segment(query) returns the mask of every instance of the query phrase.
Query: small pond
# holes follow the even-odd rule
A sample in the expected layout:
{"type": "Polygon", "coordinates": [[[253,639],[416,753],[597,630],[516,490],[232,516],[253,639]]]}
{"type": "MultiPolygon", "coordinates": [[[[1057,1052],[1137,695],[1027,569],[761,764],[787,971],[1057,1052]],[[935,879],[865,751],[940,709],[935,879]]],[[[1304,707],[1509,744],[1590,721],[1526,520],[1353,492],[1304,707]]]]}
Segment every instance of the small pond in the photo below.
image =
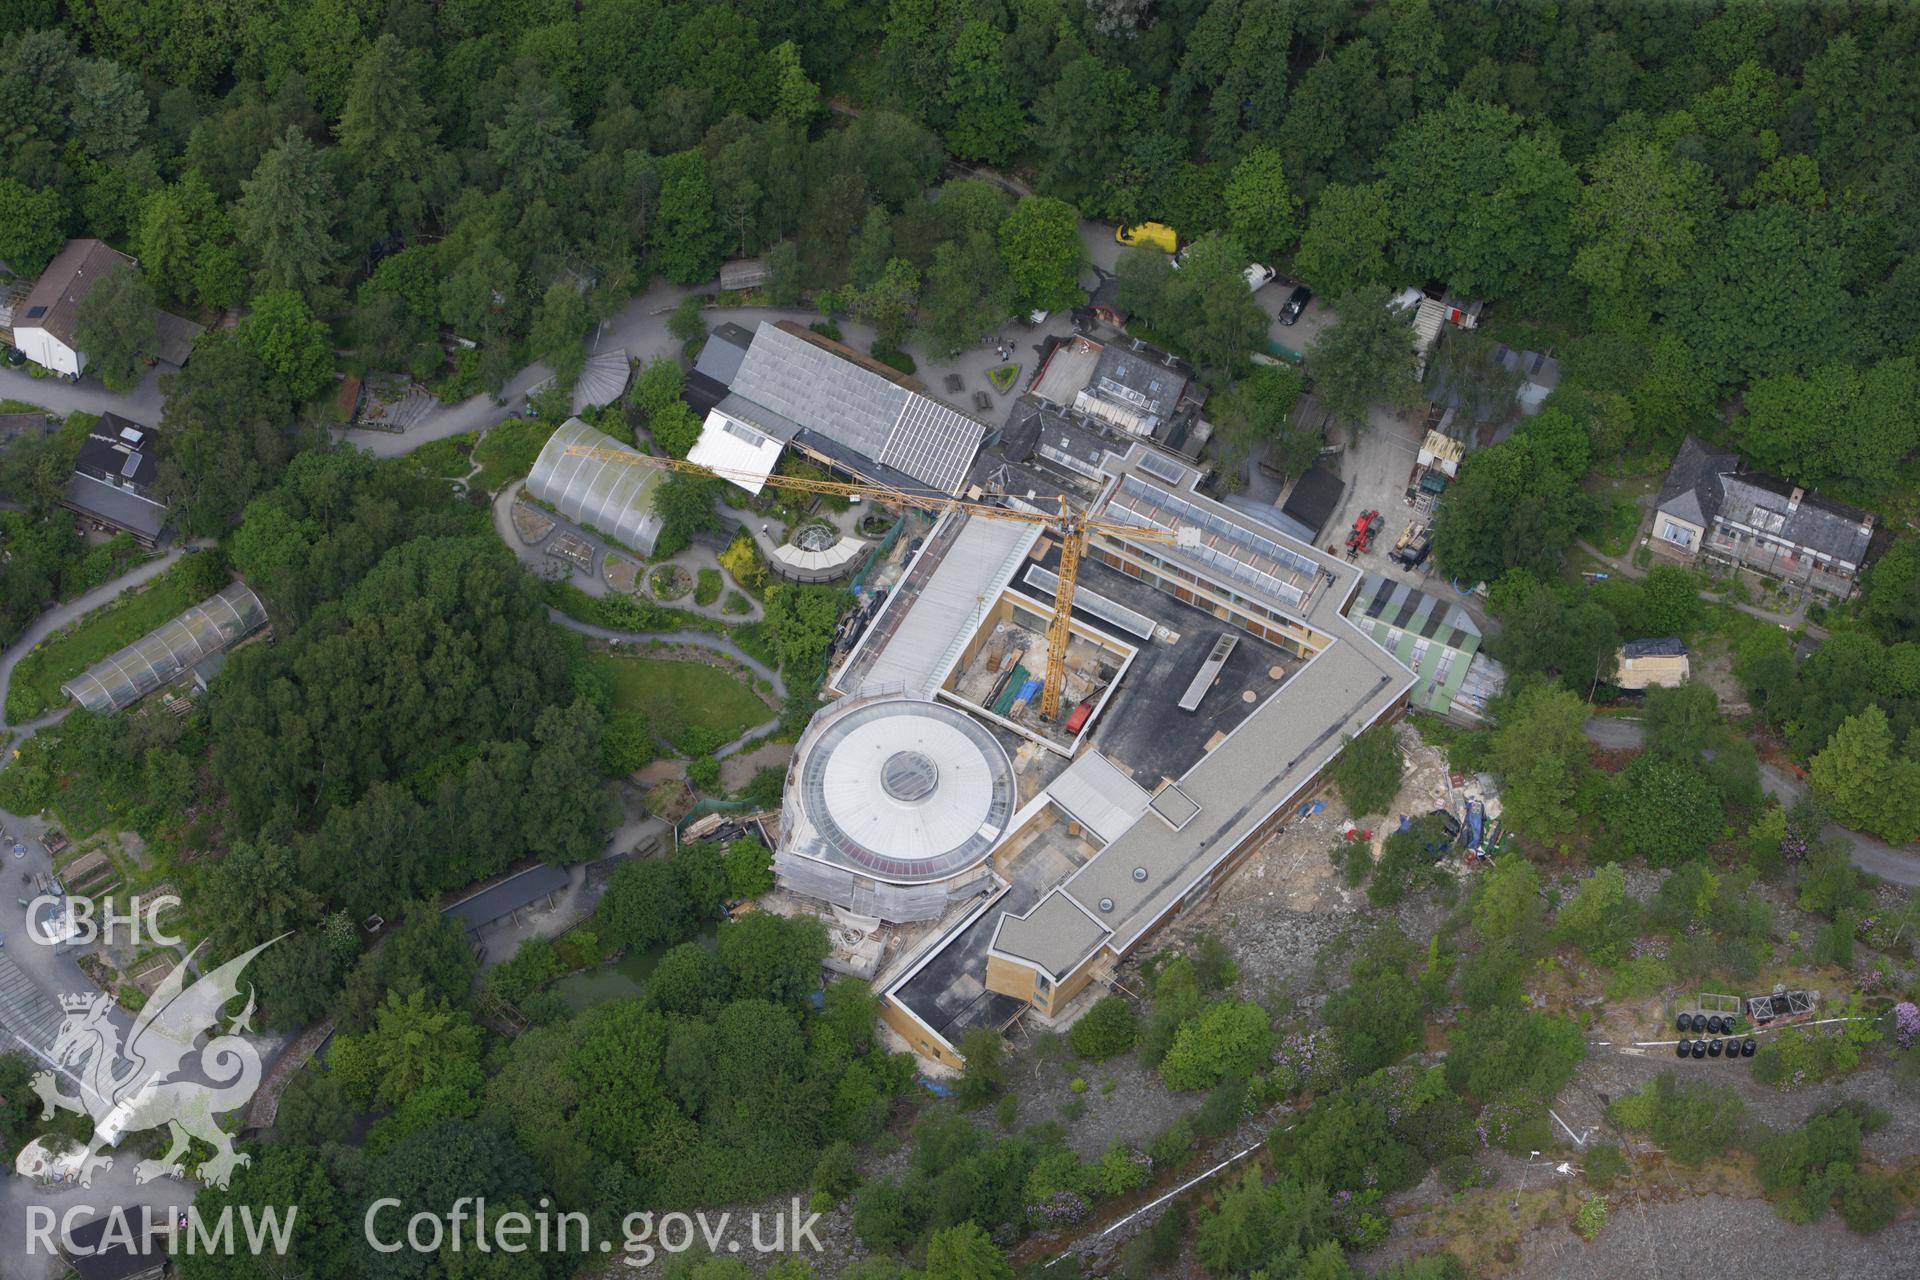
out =
{"type": "MultiPolygon", "coordinates": [[[[644,993],[645,983],[669,947],[664,946],[628,953],[619,959],[560,979],[553,988],[575,1012],[622,999],[636,998],[644,993]]],[[[710,925],[693,939],[710,950],[715,946],[716,926],[710,925]]]]}

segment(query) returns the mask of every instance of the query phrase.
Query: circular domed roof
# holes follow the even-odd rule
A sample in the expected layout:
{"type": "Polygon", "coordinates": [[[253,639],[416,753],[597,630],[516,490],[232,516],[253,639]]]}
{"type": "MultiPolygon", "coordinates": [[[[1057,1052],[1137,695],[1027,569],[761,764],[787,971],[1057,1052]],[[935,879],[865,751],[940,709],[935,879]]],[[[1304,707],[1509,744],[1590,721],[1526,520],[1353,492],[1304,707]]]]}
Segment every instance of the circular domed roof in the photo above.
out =
{"type": "Polygon", "coordinates": [[[880,877],[896,880],[930,880],[961,870],[984,858],[1007,828],[1018,792],[1010,761],[993,734],[956,709],[937,703],[904,698],[860,704],[830,719],[805,748],[798,776],[804,810],[830,851],[880,877]]]}

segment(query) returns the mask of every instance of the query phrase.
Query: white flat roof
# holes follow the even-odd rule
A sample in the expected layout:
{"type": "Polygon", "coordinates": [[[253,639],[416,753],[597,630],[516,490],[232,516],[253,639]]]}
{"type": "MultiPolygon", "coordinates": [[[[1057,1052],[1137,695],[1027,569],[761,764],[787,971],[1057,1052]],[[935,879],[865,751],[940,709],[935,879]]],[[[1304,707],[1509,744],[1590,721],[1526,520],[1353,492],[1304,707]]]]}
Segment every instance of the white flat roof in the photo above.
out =
{"type": "Polygon", "coordinates": [[[1048,794],[1054,803],[1087,828],[1104,844],[1118,838],[1150,805],[1152,797],[1099,751],[1090,750],[1075,761],[1048,786],[1048,794]]]}
{"type": "Polygon", "coordinates": [[[783,446],[781,441],[716,409],[709,412],[701,434],[688,454],[688,461],[712,469],[722,478],[752,494],[760,493],[778,461],[783,446]]]}
{"type": "Polygon", "coordinates": [[[887,607],[907,610],[862,679],[862,686],[903,688],[909,697],[932,697],[984,616],[1041,534],[1041,526],[951,515],[944,518],[966,520],[950,548],[911,598],[897,588],[887,607]]]}

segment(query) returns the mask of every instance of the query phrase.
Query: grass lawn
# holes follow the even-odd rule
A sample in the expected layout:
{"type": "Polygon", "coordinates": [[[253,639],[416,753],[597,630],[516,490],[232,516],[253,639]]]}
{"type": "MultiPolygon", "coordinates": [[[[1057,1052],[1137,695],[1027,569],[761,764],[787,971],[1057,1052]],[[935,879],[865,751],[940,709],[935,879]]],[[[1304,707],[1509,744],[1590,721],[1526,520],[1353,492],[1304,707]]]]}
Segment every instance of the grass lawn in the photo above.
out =
{"type": "Polygon", "coordinates": [[[14,670],[6,701],[7,719],[16,724],[35,718],[62,701],[61,685],[96,662],[140,638],[207,596],[177,565],[140,590],[121,597],[52,636],[22,658],[14,670]]]}
{"type": "Polygon", "coordinates": [[[484,433],[474,448],[472,458],[482,469],[474,481],[476,487],[490,493],[497,493],[508,484],[527,475],[549,438],[560,423],[555,421],[509,419],[496,425],[484,433]]]}
{"type": "Polygon", "coordinates": [[[721,741],[730,741],[749,728],[767,720],[775,713],[746,684],[726,671],[700,663],[626,655],[596,654],[591,659],[607,676],[616,708],[644,713],[657,737],[672,739],[685,725],[701,725],[719,736],[721,741]]]}
{"type": "Polygon", "coordinates": [[[1596,501],[1600,509],[1596,525],[1587,532],[1588,539],[1608,556],[1625,557],[1630,551],[1642,520],[1643,509],[1639,502],[1657,493],[1664,477],[1664,472],[1642,472],[1628,475],[1606,475],[1591,473],[1583,480],[1583,487],[1596,501]]]}

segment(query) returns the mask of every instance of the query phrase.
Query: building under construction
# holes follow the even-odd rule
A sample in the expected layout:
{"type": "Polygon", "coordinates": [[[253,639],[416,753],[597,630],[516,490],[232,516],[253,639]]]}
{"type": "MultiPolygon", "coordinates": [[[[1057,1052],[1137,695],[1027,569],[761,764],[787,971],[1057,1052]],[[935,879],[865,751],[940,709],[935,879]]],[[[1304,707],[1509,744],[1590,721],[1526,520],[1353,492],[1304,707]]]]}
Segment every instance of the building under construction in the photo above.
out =
{"type": "Polygon", "coordinates": [[[974,1025],[1004,1027],[1022,1016],[1056,1021],[1089,984],[1110,980],[1119,961],[1234,871],[1314,788],[1347,738],[1400,711],[1416,676],[1346,614],[1361,584],[1359,571],[1197,492],[1198,473],[1142,443],[1100,451],[1088,512],[1103,521],[1078,565],[1057,713],[1040,709],[1062,549],[1047,528],[957,512],[942,517],[838,670],[791,763],[775,867],[781,885],[893,936],[876,975],[886,1022],[923,1056],[957,1067],[959,1033],[974,1025]]]}

